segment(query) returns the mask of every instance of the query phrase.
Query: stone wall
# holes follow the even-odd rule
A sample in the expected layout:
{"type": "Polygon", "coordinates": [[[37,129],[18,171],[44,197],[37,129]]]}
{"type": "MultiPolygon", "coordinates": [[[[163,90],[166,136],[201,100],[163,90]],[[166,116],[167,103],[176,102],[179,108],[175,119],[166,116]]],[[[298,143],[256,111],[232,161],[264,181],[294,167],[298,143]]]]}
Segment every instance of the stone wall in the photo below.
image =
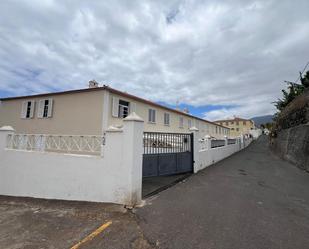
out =
{"type": "Polygon", "coordinates": [[[282,158],[296,165],[300,168],[305,170],[309,172],[309,124],[304,124],[306,125],[301,125],[287,129],[282,130],[278,132],[277,137],[272,140],[272,145],[271,147],[274,152],[282,158]]]}
{"type": "Polygon", "coordinates": [[[280,114],[277,118],[276,120],[275,127],[276,131],[279,132],[284,129],[286,129],[297,126],[298,125],[305,124],[309,122],[309,89],[307,89],[304,93],[293,100],[280,114]]]}
{"type": "Polygon", "coordinates": [[[274,152],[281,157],[286,160],[309,172],[309,88],[303,94],[299,96],[295,99],[281,112],[276,121],[272,135],[271,140],[271,147],[274,152]]]}

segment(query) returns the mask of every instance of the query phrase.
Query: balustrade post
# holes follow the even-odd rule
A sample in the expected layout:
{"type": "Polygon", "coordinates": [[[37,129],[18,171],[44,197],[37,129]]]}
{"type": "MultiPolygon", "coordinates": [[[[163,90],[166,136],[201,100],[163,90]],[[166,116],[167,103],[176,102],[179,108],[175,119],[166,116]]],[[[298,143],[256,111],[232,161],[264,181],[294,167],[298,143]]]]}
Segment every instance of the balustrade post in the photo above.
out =
{"type": "Polygon", "coordinates": [[[224,136],[225,144],[226,147],[228,144],[228,137],[226,136],[224,136]]]}

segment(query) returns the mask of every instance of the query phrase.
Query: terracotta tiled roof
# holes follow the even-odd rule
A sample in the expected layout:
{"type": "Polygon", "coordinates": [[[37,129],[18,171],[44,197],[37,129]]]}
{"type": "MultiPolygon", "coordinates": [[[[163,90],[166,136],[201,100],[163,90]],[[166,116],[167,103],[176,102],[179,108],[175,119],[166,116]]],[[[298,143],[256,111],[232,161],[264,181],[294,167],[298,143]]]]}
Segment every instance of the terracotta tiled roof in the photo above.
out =
{"type": "Polygon", "coordinates": [[[214,123],[224,122],[239,121],[249,121],[253,123],[253,121],[249,119],[239,118],[241,117],[236,117],[232,119],[217,120],[213,122],[216,122],[214,123]]]}

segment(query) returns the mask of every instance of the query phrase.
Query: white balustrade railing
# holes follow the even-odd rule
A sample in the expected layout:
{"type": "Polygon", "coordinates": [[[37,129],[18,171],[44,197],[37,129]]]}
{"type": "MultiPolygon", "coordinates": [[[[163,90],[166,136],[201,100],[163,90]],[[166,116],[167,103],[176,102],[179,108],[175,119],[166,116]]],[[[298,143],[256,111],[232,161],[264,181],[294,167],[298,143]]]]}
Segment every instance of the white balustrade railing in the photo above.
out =
{"type": "Polygon", "coordinates": [[[53,135],[23,134],[9,134],[7,138],[7,144],[6,148],[9,149],[19,150],[36,151],[54,152],[76,154],[81,154],[100,155],[102,151],[102,147],[104,139],[102,136],[80,135],[53,135]]]}
{"type": "Polygon", "coordinates": [[[198,140],[199,142],[199,151],[209,150],[211,149],[223,147],[229,145],[237,144],[241,144],[241,138],[237,137],[238,138],[228,139],[219,139],[209,138],[205,137],[198,140]]]}

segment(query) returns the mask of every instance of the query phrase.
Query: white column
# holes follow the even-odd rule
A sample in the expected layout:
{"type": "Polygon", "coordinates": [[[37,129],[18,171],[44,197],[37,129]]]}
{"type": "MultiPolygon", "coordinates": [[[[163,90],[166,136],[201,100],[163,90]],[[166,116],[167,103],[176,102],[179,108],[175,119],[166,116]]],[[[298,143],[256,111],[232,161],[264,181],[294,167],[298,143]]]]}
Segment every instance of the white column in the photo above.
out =
{"type": "Polygon", "coordinates": [[[224,136],[225,144],[226,147],[228,144],[228,137],[226,136],[224,136]]]}
{"type": "Polygon", "coordinates": [[[205,138],[205,142],[207,145],[206,144],[207,150],[209,150],[211,149],[211,141],[212,139],[210,135],[206,135],[205,138]]]}
{"type": "Polygon", "coordinates": [[[123,142],[124,147],[123,152],[123,158],[125,159],[125,163],[128,168],[129,175],[130,193],[129,205],[133,206],[140,203],[142,198],[142,172],[143,150],[143,138],[144,122],[142,118],[138,116],[135,112],[133,112],[123,120],[124,125],[123,128],[124,133],[123,142]]]}
{"type": "Polygon", "coordinates": [[[193,134],[193,148],[192,148],[194,153],[193,154],[193,162],[194,160],[193,169],[194,173],[198,172],[199,170],[202,166],[201,164],[202,164],[199,157],[200,145],[199,139],[200,139],[199,129],[196,128],[196,127],[192,127],[189,129],[193,134]]]}
{"type": "Polygon", "coordinates": [[[6,148],[7,142],[7,136],[10,134],[14,134],[15,130],[10,126],[4,126],[0,128],[0,151],[4,150],[6,148]]]}
{"type": "Polygon", "coordinates": [[[110,104],[110,94],[108,90],[104,90],[103,95],[103,105],[102,122],[102,134],[104,135],[106,131],[108,128],[108,122],[111,111],[110,104]]]}

